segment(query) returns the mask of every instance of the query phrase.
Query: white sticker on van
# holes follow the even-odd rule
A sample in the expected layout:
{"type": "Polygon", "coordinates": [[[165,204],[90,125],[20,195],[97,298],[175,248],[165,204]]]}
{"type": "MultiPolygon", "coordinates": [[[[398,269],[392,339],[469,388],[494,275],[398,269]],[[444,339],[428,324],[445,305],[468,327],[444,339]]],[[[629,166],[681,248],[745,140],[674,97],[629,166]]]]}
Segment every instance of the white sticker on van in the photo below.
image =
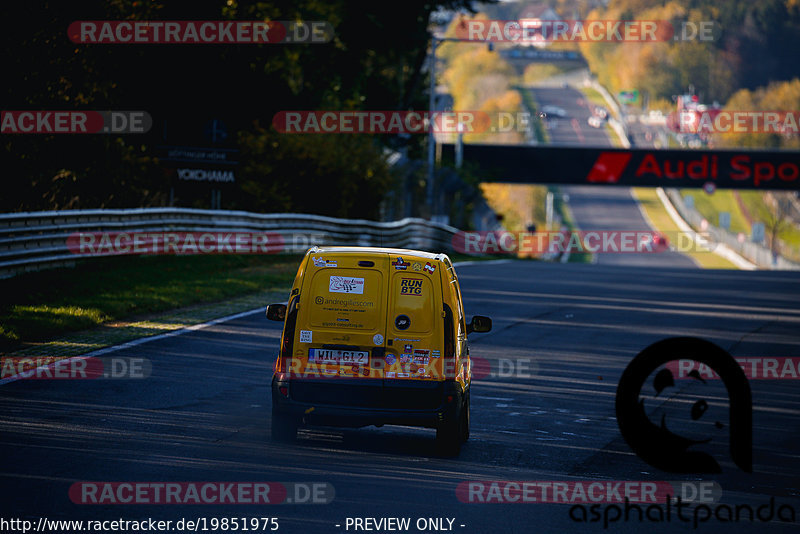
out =
{"type": "Polygon", "coordinates": [[[300,333],[300,342],[303,343],[312,343],[312,331],[301,330],[300,333]]]}
{"type": "Polygon", "coordinates": [[[363,294],[364,290],[365,278],[335,276],[331,276],[329,283],[329,292],[356,294],[363,294]]]}

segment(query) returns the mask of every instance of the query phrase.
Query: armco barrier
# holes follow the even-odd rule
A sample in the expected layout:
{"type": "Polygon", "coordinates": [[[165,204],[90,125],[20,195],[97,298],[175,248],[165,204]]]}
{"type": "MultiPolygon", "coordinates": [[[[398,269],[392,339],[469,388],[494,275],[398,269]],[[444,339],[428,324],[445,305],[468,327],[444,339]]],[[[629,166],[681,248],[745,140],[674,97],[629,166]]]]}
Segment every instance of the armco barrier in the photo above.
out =
{"type": "MultiPolygon", "coordinates": [[[[740,243],[735,235],[730,232],[707,223],[707,226],[703,233],[712,241],[724,244],[742,256],[762,269],[791,270],[800,270],[800,264],[794,263],[780,256],[774,257],[770,249],[759,244],[748,241],[740,243]]],[[[703,225],[704,218],[696,209],[687,207],[678,189],[670,188],[665,191],[670,201],[683,219],[696,230],[700,230],[703,225]]]]}
{"type": "Polygon", "coordinates": [[[262,214],[238,211],[205,210],[181,208],[143,208],[139,209],[117,209],[73,210],[0,214],[0,277],[10,277],[22,272],[39,270],[45,268],[74,265],[76,260],[85,257],[72,254],[67,246],[68,235],[80,232],[269,232],[282,234],[285,252],[301,253],[314,245],[351,245],[417,249],[444,252],[452,249],[452,237],[458,230],[447,225],[416,218],[408,218],[392,222],[343,219],[322,216],[298,214],[262,214]]]}

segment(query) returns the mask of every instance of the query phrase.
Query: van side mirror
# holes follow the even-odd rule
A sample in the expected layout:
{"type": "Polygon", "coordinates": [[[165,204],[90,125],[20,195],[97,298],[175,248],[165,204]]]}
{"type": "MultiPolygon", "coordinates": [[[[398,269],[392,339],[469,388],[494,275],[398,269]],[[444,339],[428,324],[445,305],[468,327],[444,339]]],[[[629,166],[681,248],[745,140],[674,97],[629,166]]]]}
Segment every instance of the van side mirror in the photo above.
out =
{"type": "Polygon", "coordinates": [[[267,306],[266,312],[266,316],[269,320],[278,321],[284,321],[286,316],[287,306],[284,304],[271,304],[267,306]]]}
{"type": "Polygon", "coordinates": [[[492,327],[492,322],[491,318],[484,316],[476,315],[472,317],[471,322],[467,324],[467,334],[474,332],[479,332],[479,333],[491,331],[492,327]]]}

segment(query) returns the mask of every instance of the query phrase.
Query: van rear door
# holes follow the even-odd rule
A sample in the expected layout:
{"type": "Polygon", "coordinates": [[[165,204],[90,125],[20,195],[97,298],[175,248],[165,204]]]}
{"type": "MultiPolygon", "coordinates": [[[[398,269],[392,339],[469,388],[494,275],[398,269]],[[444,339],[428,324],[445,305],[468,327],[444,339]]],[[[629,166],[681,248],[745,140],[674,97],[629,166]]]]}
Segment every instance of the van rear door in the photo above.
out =
{"type": "Polygon", "coordinates": [[[413,380],[438,381],[442,380],[441,335],[441,317],[440,274],[437,262],[415,257],[391,257],[392,267],[389,277],[387,326],[386,331],[391,344],[387,346],[385,382],[389,387],[394,382],[413,380]]]}
{"type": "MultiPolygon", "coordinates": [[[[365,384],[377,385],[369,379],[383,379],[383,363],[386,333],[386,273],[388,269],[388,256],[372,254],[339,253],[314,255],[310,257],[302,291],[297,337],[293,362],[301,376],[329,378],[335,377],[366,380],[365,384]]],[[[374,400],[379,402],[380,392],[376,390],[374,400]]]]}

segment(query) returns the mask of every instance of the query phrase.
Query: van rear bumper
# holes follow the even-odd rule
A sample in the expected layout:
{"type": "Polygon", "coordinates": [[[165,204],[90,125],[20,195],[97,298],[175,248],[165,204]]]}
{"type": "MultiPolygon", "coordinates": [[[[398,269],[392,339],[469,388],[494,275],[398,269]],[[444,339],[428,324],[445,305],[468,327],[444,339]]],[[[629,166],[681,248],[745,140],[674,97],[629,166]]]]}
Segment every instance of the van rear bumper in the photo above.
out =
{"type": "Polygon", "coordinates": [[[274,375],[272,383],[273,413],[288,415],[311,425],[346,427],[354,428],[372,425],[388,424],[436,428],[446,421],[452,421],[458,414],[466,393],[456,381],[399,380],[330,378],[318,380],[279,380],[274,375]],[[281,394],[279,387],[288,387],[288,397],[281,394]]]}

